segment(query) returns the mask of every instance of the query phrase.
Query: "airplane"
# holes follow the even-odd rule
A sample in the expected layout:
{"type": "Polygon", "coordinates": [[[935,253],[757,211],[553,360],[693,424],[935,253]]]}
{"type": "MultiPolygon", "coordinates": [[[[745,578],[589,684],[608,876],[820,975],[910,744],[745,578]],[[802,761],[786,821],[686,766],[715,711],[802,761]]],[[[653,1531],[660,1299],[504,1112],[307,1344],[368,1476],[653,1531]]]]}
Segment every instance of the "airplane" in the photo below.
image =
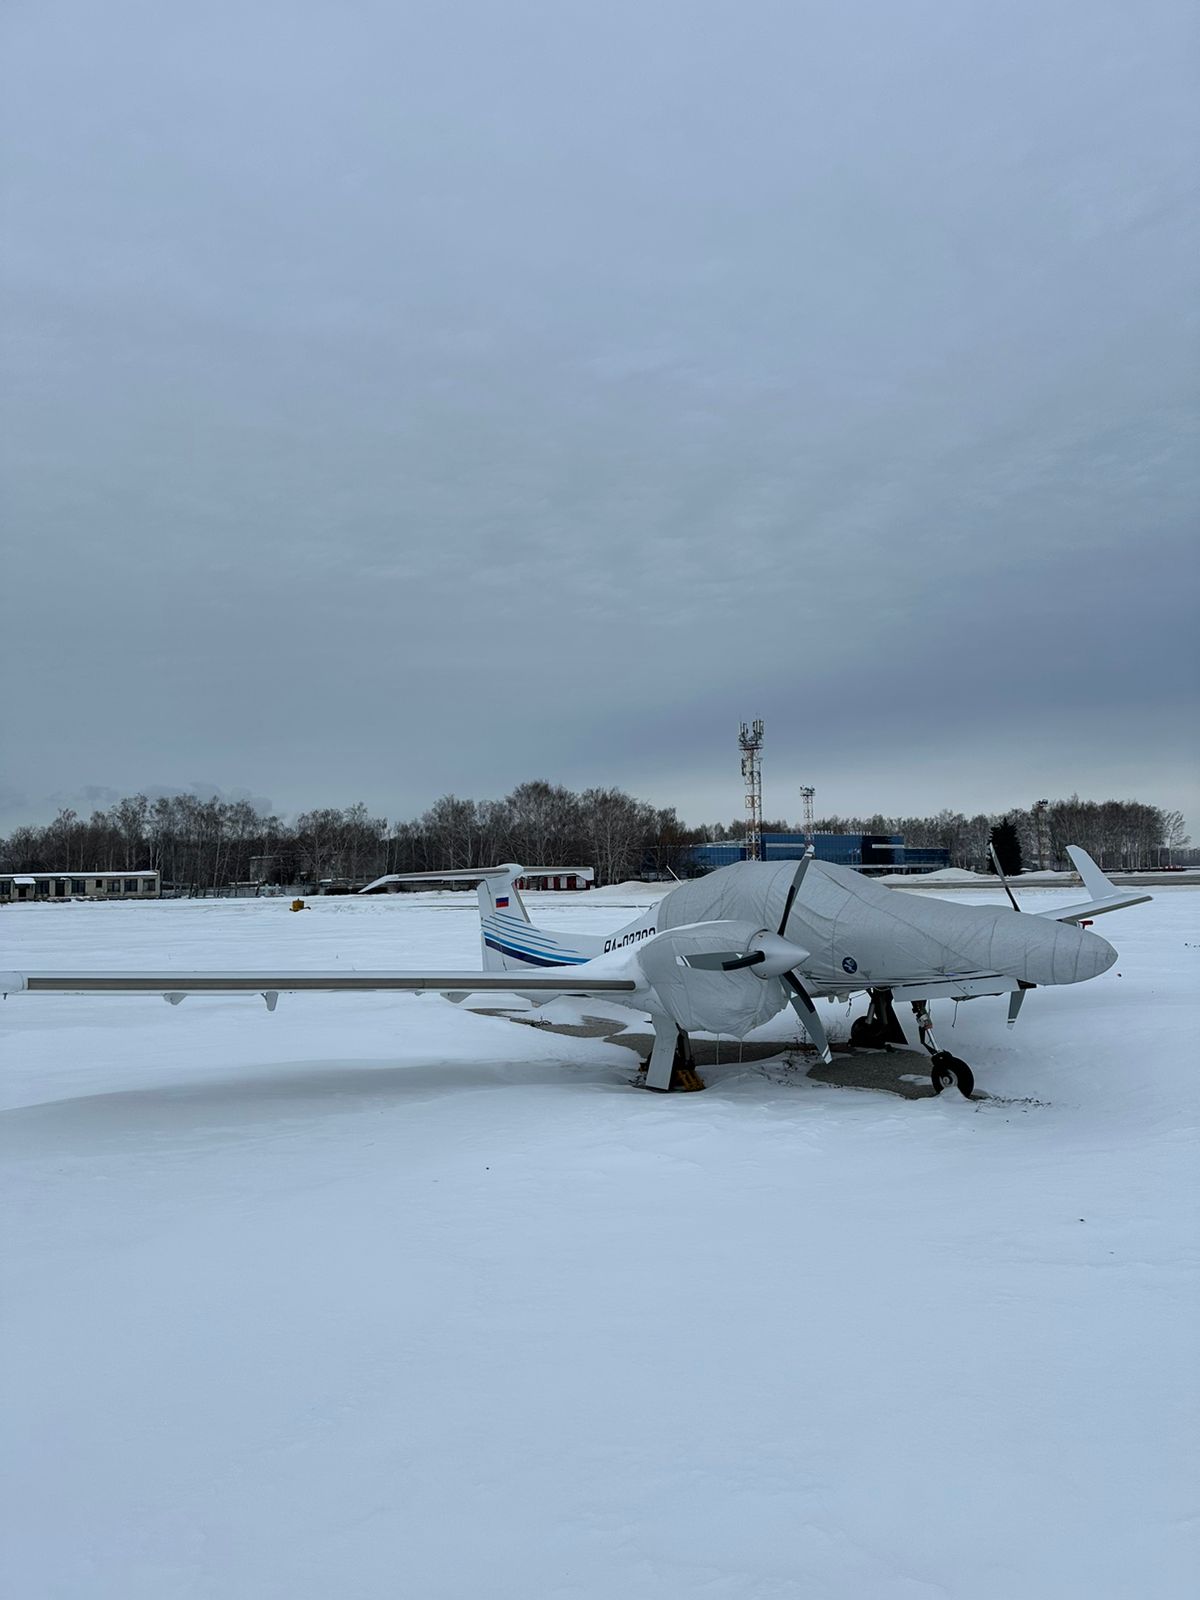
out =
{"type": "MultiPolygon", "coordinates": [[[[1012,907],[959,905],[906,894],[808,853],[798,862],[740,861],[674,887],[655,905],[608,937],[557,934],[534,926],[515,884],[525,869],[514,863],[451,876],[478,878],[483,970],[443,972],[288,972],[0,973],[0,993],[160,993],[173,1005],[194,994],[259,992],[272,1012],[283,992],[439,992],[457,1000],[485,992],[521,995],[536,1003],[559,997],[599,997],[650,1016],[654,1038],[647,1067],[646,1088],[700,1087],[688,1036],[701,1031],[742,1038],[790,1005],[822,1063],[832,1061],[830,1042],[814,1001],[867,994],[870,1007],[851,1025],[850,1044],[874,1049],[908,1042],[894,1005],[910,1002],[921,1047],[929,1054],[932,1088],[974,1094],[974,1076],[968,1064],[936,1044],[929,1007],[934,1000],[1008,994],[1008,1026],[1015,1024],[1027,992],[1038,987],[1087,981],[1112,967],[1118,952],[1084,925],[1099,915],[1150,900],[1151,895],[1121,893],[1084,850],[1070,845],[1068,852],[1090,898],[1081,904],[1023,914],[1001,872],[1012,907]]],[[[378,879],[369,890],[402,880],[395,876],[378,879]]]]}

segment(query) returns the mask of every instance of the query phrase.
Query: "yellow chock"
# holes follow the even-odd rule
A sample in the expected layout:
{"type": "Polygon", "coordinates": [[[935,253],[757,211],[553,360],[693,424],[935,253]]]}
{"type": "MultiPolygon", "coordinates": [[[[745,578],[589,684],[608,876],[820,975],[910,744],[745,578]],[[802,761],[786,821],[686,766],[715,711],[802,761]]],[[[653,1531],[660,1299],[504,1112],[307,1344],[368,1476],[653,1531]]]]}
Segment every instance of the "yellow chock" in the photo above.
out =
{"type": "MultiPolygon", "coordinates": [[[[677,1059],[673,1065],[669,1087],[669,1092],[696,1092],[706,1089],[706,1085],[694,1066],[683,1064],[677,1059]]],[[[649,1059],[638,1062],[638,1073],[643,1076],[648,1073],[649,1059]]]]}
{"type": "Polygon", "coordinates": [[[670,1087],[671,1091],[688,1092],[703,1091],[707,1087],[694,1067],[678,1065],[673,1067],[670,1087]]]}
{"type": "Polygon", "coordinates": [[[297,898],[292,901],[290,909],[294,912],[298,912],[308,908],[304,900],[297,898]]]}

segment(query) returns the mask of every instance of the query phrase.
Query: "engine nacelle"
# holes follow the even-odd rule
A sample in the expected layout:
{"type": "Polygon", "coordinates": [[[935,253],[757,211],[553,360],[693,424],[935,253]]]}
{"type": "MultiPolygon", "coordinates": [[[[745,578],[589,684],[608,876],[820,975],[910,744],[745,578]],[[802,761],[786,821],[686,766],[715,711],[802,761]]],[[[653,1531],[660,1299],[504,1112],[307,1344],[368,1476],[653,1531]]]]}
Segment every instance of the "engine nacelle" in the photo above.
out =
{"type": "Polygon", "coordinates": [[[684,1031],[706,1031],[742,1035],[780,1012],[789,999],[778,976],[803,960],[807,952],[766,930],[749,923],[719,921],[666,929],[638,948],[634,959],[659,1006],[684,1031]],[[737,963],[730,971],[725,968],[729,962],[737,963]]]}

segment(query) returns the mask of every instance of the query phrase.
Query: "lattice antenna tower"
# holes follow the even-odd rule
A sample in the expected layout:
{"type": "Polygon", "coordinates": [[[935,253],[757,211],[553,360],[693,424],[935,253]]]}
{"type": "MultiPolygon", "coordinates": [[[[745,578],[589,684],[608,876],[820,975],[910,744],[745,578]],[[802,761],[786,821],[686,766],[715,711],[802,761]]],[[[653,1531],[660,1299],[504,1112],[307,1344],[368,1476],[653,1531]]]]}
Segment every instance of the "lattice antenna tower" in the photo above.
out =
{"type": "Polygon", "coordinates": [[[1047,852],[1046,848],[1047,816],[1049,801],[1045,799],[1040,799],[1032,805],[1032,812],[1035,824],[1036,836],[1036,845],[1039,871],[1044,870],[1047,852]]]}
{"type": "Polygon", "coordinates": [[[762,719],[756,719],[750,727],[744,722],[740,725],[739,744],[741,755],[741,770],[745,787],[745,805],[747,813],[747,826],[745,838],[746,859],[760,861],[762,854],[762,800],[761,751],[763,740],[764,725],[762,719]]]}
{"type": "Polygon", "coordinates": [[[803,829],[806,846],[815,846],[814,833],[814,808],[815,788],[811,786],[801,786],[800,793],[803,803],[803,829]]]}

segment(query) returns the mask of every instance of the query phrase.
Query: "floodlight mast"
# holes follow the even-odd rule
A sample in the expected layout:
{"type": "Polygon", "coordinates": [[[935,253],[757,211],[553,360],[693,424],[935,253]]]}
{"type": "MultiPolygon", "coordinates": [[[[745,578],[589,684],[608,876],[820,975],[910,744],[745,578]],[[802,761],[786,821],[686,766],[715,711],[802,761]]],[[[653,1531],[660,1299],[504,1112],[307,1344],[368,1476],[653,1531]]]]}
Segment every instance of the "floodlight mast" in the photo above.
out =
{"type": "Polygon", "coordinates": [[[756,861],[762,859],[762,803],[761,752],[764,728],[763,719],[756,719],[750,727],[744,722],[740,725],[739,744],[741,755],[741,770],[745,786],[745,805],[747,813],[745,848],[746,859],[756,861]]]}
{"type": "Polygon", "coordinates": [[[1045,847],[1047,814],[1049,801],[1043,798],[1036,801],[1032,807],[1032,814],[1034,819],[1036,835],[1036,845],[1039,871],[1045,870],[1047,852],[1045,847]]]}
{"type": "Polygon", "coordinates": [[[803,804],[803,830],[806,847],[815,847],[814,834],[814,808],[815,788],[811,786],[801,786],[800,792],[803,804]]]}

